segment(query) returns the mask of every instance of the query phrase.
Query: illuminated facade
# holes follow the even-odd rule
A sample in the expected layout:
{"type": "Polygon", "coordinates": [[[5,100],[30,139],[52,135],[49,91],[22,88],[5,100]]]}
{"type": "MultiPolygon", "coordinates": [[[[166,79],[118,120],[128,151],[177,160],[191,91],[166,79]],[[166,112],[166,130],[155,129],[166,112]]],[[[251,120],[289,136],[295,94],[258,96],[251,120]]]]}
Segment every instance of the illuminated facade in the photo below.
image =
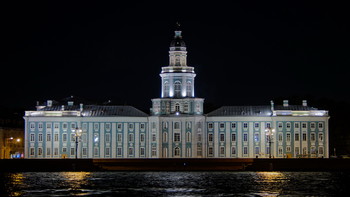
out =
{"type": "Polygon", "coordinates": [[[271,101],[270,105],[260,106],[225,106],[207,114],[203,114],[203,106],[204,98],[195,98],[194,80],[196,75],[193,67],[187,66],[187,55],[186,46],[182,38],[182,33],[178,28],[170,45],[169,58],[169,66],[163,67],[160,74],[162,87],[160,98],[152,99],[151,116],[131,106],[86,105],[69,100],[65,103],[59,105],[49,100],[43,105],[37,104],[37,111],[25,111],[25,158],[94,158],[235,158],[264,158],[273,157],[277,158],[314,157],[329,157],[328,136],[328,111],[309,107],[305,100],[299,105],[290,105],[286,99],[282,105],[276,105],[271,101]],[[81,129],[82,133],[76,143],[76,131],[81,129]]]}

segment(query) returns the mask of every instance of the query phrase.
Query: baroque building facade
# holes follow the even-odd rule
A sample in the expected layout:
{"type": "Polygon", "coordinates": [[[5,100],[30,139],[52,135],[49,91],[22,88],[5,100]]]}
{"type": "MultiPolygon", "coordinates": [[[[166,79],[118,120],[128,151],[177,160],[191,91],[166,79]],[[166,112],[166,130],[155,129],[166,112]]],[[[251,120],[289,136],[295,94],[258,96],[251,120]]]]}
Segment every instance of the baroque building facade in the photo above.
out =
{"type": "Polygon", "coordinates": [[[75,102],[73,97],[62,104],[58,104],[51,100],[36,106],[37,111],[25,111],[25,158],[32,158],[257,158],[270,158],[324,157],[329,158],[328,111],[309,107],[305,100],[299,105],[290,105],[286,99],[282,105],[274,105],[273,100],[269,105],[261,106],[224,106],[207,114],[203,114],[203,107],[204,99],[195,97],[195,88],[194,84],[196,75],[193,67],[187,66],[187,52],[185,43],[182,38],[182,30],[176,29],[174,38],[170,44],[169,59],[169,65],[162,68],[160,75],[161,79],[161,97],[152,99],[151,115],[149,115],[131,106],[87,105],[75,102]]]}

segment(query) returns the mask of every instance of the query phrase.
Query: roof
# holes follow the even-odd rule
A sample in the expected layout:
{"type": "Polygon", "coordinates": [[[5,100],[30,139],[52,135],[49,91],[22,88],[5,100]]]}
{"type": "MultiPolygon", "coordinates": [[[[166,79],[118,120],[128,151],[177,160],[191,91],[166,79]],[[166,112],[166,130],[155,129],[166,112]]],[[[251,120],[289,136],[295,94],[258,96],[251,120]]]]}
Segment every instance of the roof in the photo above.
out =
{"type": "MultiPolygon", "coordinates": [[[[94,116],[92,117],[101,116],[120,116],[139,117],[146,117],[149,115],[134,107],[130,106],[121,106],[89,105],[85,105],[83,106],[82,115],[85,116],[94,116]]],[[[45,107],[38,110],[39,111],[80,111],[80,106],[78,105],[65,105],[63,106],[63,110],[61,105],[56,105],[49,107],[45,107]]]]}
{"type": "Polygon", "coordinates": [[[207,114],[207,116],[271,116],[271,107],[267,105],[265,106],[224,106],[217,109],[207,114]]]}

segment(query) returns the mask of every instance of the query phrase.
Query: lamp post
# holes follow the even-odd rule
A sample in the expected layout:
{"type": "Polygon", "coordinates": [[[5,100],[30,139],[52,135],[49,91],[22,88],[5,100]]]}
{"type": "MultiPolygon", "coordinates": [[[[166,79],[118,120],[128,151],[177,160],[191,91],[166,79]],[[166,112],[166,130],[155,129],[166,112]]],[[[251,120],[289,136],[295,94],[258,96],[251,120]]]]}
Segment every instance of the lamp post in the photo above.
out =
{"type": "Polygon", "coordinates": [[[265,129],[266,134],[269,144],[269,158],[271,158],[271,152],[272,148],[271,150],[271,145],[273,138],[274,132],[275,134],[275,129],[268,127],[265,129]]]}
{"type": "Polygon", "coordinates": [[[82,133],[82,129],[80,129],[77,127],[74,132],[75,132],[75,136],[76,150],[76,155],[75,153],[76,160],[78,157],[78,145],[79,141],[78,140],[80,136],[81,138],[82,133]]]}

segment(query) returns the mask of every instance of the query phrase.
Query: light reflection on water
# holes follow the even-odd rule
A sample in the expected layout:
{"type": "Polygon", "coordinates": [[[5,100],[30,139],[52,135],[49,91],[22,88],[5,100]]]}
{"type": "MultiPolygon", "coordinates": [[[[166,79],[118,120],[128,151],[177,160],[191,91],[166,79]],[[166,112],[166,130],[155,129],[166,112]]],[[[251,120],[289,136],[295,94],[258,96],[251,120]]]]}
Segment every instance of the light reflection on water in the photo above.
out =
{"type": "Polygon", "coordinates": [[[1,196],[117,196],[165,196],[253,196],[323,196],[344,195],[348,192],[350,172],[339,172],[25,172],[21,173],[0,173],[0,192],[1,196]]]}

